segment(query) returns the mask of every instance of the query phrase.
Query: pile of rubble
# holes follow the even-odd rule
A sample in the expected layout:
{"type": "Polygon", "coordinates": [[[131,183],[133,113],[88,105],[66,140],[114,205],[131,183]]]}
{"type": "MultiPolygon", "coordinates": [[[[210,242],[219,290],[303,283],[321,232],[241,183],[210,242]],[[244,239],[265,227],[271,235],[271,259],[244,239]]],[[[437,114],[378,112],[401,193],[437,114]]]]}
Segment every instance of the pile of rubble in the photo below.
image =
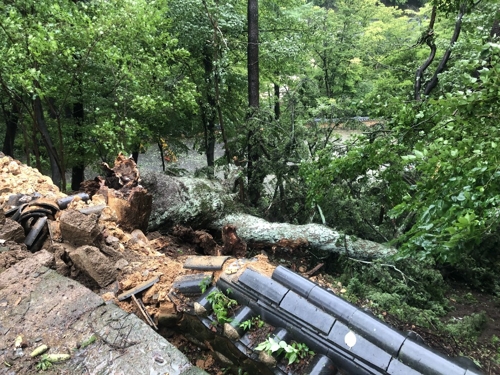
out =
{"type": "MultiPolygon", "coordinates": [[[[203,275],[205,271],[194,268],[185,268],[184,264],[190,256],[202,254],[218,255],[229,252],[228,246],[234,247],[233,252],[243,257],[247,247],[229,229],[225,237],[228,247],[219,247],[208,233],[181,227],[174,228],[178,237],[164,236],[157,232],[150,233],[146,236],[144,232],[151,207],[151,198],[145,189],[141,187],[138,170],[131,160],[119,155],[113,168],[105,167],[105,178],[98,177],[81,185],[86,192],[68,196],[62,193],[52,183],[50,178],[12,158],[1,155],[0,160],[1,179],[6,182],[0,184],[0,273],[42,249],[54,254],[54,268],[59,274],[72,278],[101,295],[105,300],[112,301],[127,312],[133,312],[156,330],[160,319],[177,313],[169,295],[176,279],[191,275],[203,275]]],[[[269,275],[274,267],[269,264],[265,256],[260,256],[253,263],[269,275]]],[[[223,267],[231,265],[229,260],[223,267]]],[[[224,260],[231,259],[227,255],[224,260]]]]}

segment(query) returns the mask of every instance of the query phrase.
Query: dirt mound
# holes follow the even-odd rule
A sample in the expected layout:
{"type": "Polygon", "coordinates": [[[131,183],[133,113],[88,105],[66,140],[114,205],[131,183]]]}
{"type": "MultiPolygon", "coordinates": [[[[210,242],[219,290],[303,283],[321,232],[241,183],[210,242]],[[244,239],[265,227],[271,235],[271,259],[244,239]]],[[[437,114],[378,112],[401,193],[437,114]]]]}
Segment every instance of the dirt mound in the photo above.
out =
{"type": "Polygon", "coordinates": [[[58,199],[67,195],[63,193],[54,185],[50,177],[43,175],[36,169],[25,165],[9,156],[6,156],[0,152],[0,207],[7,201],[9,196],[15,194],[24,194],[29,195],[38,193],[45,197],[58,199]]]}

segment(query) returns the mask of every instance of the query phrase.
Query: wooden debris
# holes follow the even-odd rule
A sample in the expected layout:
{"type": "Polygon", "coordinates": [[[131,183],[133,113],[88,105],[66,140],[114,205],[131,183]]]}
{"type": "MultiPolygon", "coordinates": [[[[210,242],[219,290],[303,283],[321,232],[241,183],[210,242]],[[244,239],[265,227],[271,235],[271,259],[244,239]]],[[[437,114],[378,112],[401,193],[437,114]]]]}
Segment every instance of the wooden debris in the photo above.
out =
{"type": "Polygon", "coordinates": [[[308,271],[303,274],[309,277],[314,275],[320,268],[324,266],[324,263],[319,263],[319,264],[314,267],[314,268],[309,271],[308,271]]]}
{"type": "Polygon", "coordinates": [[[145,307],[140,298],[138,299],[134,296],[136,295],[132,295],[132,301],[134,302],[144,318],[149,325],[153,327],[157,330],[158,329],[156,325],[149,314],[147,312],[145,309],[145,307]]]}
{"type": "Polygon", "coordinates": [[[214,271],[222,269],[223,265],[230,257],[228,256],[190,256],[184,263],[183,267],[187,269],[200,270],[214,271]]]}
{"type": "Polygon", "coordinates": [[[247,244],[237,235],[236,230],[236,226],[231,224],[227,225],[222,228],[222,238],[224,245],[222,251],[223,254],[230,254],[237,258],[245,258],[247,251],[247,244]]]}
{"type": "Polygon", "coordinates": [[[119,301],[125,300],[126,299],[138,293],[147,289],[158,282],[159,280],[159,276],[155,277],[142,283],[130,290],[121,294],[117,297],[119,301]]]}
{"type": "Polygon", "coordinates": [[[205,231],[199,230],[194,231],[191,227],[186,227],[178,225],[173,228],[172,234],[177,237],[186,242],[193,244],[197,253],[208,255],[218,255],[219,251],[219,247],[211,235],[205,231]]]}

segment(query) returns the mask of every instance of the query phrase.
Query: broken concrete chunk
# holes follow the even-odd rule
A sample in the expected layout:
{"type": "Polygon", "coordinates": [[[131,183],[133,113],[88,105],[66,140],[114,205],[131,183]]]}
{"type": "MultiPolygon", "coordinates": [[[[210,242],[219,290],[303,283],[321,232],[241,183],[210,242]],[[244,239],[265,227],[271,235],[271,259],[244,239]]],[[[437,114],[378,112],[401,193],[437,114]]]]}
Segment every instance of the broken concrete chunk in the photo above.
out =
{"type": "Polygon", "coordinates": [[[181,318],[182,314],[178,312],[175,306],[172,302],[165,302],[160,305],[159,312],[157,316],[158,326],[161,327],[172,327],[176,325],[181,318]]]}
{"type": "MultiPolygon", "coordinates": [[[[26,258],[30,257],[32,254],[25,249],[27,248],[21,249],[16,249],[10,246],[7,246],[7,251],[0,252],[0,273],[11,267],[26,258]]],[[[8,242],[7,244],[12,244],[12,242],[8,242]]]]}
{"type": "Polygon", "coordinates": [[[25,239],[25,235],[23,227],[17,222],[7,218],[4,223],[0,230],[0,239],[8,241],[13,241],[17,243],[23,243],[25,239]]]}
{"type": "Polygon", "coordinates": [[[127,266],[129,265],[129,262],[123,258],[120,258],[115,264],[115,268],[118,270],[122,270],[127,266]]]}
{"type": "Polygon", "coordinates": [[[109,260],[97,247],[91,246],[82,246],[70,252],[69,251],[69,256],[75,267],[87,274],[91,278],[101,287],[105,287],[115,280],[116,276],[116,269],[109,266],[109,260]]]}
{"type": "Polygon", "coordinates": [[[63,240],[68,242],[76,246],[88,245],[89,244],[94,244],[97,238],[100,233],[100,229],[97,222],[97,215],[86,215],[74,210],[65,210],[60,217],[60,229],[63,240]]]}

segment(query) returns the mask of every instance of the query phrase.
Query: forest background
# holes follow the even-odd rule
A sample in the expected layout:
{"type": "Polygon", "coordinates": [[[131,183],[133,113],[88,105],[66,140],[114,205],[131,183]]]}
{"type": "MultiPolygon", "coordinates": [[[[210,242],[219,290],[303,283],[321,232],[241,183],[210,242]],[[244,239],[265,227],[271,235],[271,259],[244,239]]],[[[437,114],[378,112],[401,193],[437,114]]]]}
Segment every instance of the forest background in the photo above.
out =
{"type": "MultiPolygon", "coordinates": [[[[136,159],[144,147],[158,147],[182,158],[188,143],[206,155],[207,165],[198,175],[215,179],[215,172],[237,167],[239,195],[245,209],[269,220],[299,224],[319,222],[359,237],[396,246],[400,250],[394,259],[366,264],[343,258],[330,262],[342,266],[348,299],[369,301],[370,306],[425,326],[442,327],[442,331],[476,340],[486,319],[480,313],[470,317],[465,328],[442,320],[448,310],[448,280],[457,280],[493,296],[497,304],[500,233],[500,129],[499,6],[495,0],[444,0],[389,3],[376,0],[332,0],[307,2],[300,0],[199,0],[37,0],[0,0],[0,138],[3,142],[2,151],[48,174],[65,191],[78,190],[88,167],[112,161],[118,152],[132,153],[136,159]],[[346,140],[336,134],[337,129],[358,129],[358,135],[346,140]],[[217,143],[224,145],[224,156],[216,160],[214,150],[217,143]],[[273,176],[271,194],[262,185],[266,176],[273,176]]],[[[488,351],[487,356],[500,361],[499,337],[491,336],[488,351]]]]}

